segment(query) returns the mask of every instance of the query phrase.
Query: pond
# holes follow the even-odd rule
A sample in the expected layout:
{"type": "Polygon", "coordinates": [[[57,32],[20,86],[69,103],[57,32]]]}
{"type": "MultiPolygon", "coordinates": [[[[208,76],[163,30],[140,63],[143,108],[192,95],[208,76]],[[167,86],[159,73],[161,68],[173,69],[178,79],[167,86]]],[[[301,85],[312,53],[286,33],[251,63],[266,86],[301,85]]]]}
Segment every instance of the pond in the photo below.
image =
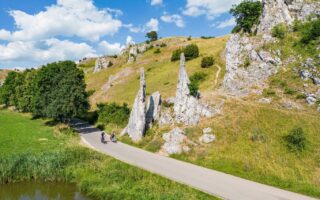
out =
{"type": "Polygon", "coordinates": [[[0,185],[0,199],[3,200],[90,200],[86,197],[80,193],[76,186],[72,184],[62,183],[36,183],[29,182],[25,183],[20,183],[0,185]]]}

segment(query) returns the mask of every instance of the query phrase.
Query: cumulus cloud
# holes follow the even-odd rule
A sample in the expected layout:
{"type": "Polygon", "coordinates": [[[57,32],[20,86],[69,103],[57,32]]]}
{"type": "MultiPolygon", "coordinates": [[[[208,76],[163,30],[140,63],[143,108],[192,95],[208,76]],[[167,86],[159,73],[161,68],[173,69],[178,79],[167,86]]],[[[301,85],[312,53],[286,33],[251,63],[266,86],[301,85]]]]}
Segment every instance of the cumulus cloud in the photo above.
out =
{"type": "Polygon", "coordinates": [[[2,52],[0,55],[0,64],[5,66],[18,67],[34,67],[50,62],[61,60],[75,60],[84,57],[92,57],[96,56],[96,52],[92,47],[85,43],[75,43],[71,41],[67,40],[59,40],[54,38],[36,42],[34,41],[20,41],[10,42],[4,45],[0,45],[0,52],[2,52]]]}
{"type": "Polygon", "coordinates": [[[126,48],[119,43],[110,44],[110,43],[106,41],[103,41],[99,43],[99,48],[100,52],[104,55],[112,55],[119,54],[123,48],[126,48]]]}
{"type": "Polygon", "coordinates": [[[161,5],[162,5],[163,1],[161,0],[151,0],[151,2],[150,2],[152,6],[161,5]]]}
{"type": "Polygon", "coordinates": [[[181,28],[185,26],[185,24],[181,16],[176,14],[172,15],[168,15],[165,13],[162,17],[161,15],[161,20],[167,23],[175,23],[176,25],[176,26],[181,28]]]}
{"type": "Polygon", "coordinates": [[[227,27],[231,27],[236,25],[235,19],[233,18],[231,18],[229,19],[218,23],[217,28],[222,29],[227,27]]]}
{"type": "Polygon", "coordinates": [[[132,37],[131,36],[127,36],[126,43],[126,45],[131,45],[135,44],[135,43],[132,37]]]}
{"type": "Polygon", "coordinates": [[[140,27],[136,27],[132,24],[124,24],[123,27],[128,28],[130,32],[137,33],[142,32],[143,29],[140,27]]]}
{"type": "Polygon", "coordinates": [[[116,33],[122,25],[121,21],[114,18],[113,14],[118,15],[122,14],[122,12],[118,10],[108,9],[101,10],[94,6],[92,0],[57,0],[57,4],[49,6],[45,10],[33,15],[24,12],[19,10],[13,10],[8,13],[13,17],[16,25],[17,31],[9,32],[5,30],[0,30],[0,40],[13,41],[20,41],[37,40],[60,36],[75,36],[92,41],[97,41],[102,37],[108,35],[112,35],[116,33]]]}
{"type": "Polygon", "coordinates": [[[202,15],[204,15],[209,19],[213,19],[218,16],[229,11],[233,4],[238,4],[242,1],[240,0],[223,0],[225,1],[217,0],[187,0],[187,2],[184,12],[183,10],[183,14],[190,16],[195,17],[202,15]]]}
{"type": "Polygon", "coordinates": [[[159,21],[157,19],[153,18],[151,18],[146,24],[144,28],[144,31],[148,31],[146,32],[153,31],[158,31],[159,29],[159,21]]]}

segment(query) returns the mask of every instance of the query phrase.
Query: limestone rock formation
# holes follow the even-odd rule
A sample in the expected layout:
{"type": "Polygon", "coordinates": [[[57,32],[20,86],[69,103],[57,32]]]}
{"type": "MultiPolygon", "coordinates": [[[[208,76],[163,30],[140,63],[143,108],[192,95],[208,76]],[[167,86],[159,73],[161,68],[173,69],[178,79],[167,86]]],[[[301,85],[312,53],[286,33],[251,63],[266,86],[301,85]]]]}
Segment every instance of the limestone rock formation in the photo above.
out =
{"type": "Polygon", "coordinates": [[[111,66],[112,66],[112,62],[107,58],[109,57],[103,56],[105,57],[100,57],[96,59],[94,71],[94,73],[96,73],[111,66]]]}
{"type": "Polygon", "coordinates": [[[147,50],[148,46],[147,44],[142,44],[138,45],[131,45],[129,48],[128,54],[129,53],[128,63],[136,61],[136,58],[141,55],[147,50]]]}
{"type": "Polygon", "coordinates": [[[159,92],[158,91],[149,96],[148,101],[147,107],[146,122],[148,128],[150,128],[151,127],[153,122],[159,120],[160,116],[161,102],[161,96],[159,92]]]}
{"type": "Polygon", "coordinates": [[[185,67],[185,58],[183,53],[181,54],[180,65],[180,69],[178,82],[175,100],[174,105],[174,110],[175,118],[176,122],[181,123],[188,125],[196,125],[199,121],[201,117],[212,117],[213,115],[213,110],[208,106],[199,102],[199,99],[196,98],[191,95],[188,86],[190,83],[185,67]]]}
{"type": "Polygon", "coordinates": [[[280,23],[284,23],[291,26],[295,19],[301,20],[305,20],[311,14],[320,14],[320,2],[306,2],[303,0],[262,0],[263,7],[263,11],[258,28],[258,33],[265,34],[269,34],[274,26],[280,23]]]}
{"type": "Polygon", "coordinates": [[[163,138],[165,141],[164,145],[162,146],[162,150],[166,155],[175,154],[179,154],[183,152],[187,152],[190,148],[186,145],[187,141],[187,138],[185,134],[182,130],[178,128],[174,128],[174,129],[167,133],[163,134],[163,138]]]}
{"type": "Polygon", "coordinates": [[[130,137],[133,141],[137,141],[141,140],[145,132],[146,126],[146,89],[145,76],[143,68],[141,68],[140,71],[140,88],[134,102],[132,110],[130,114],[129,122],[126,128],[126,131],[130,137]]]}
{"type": "Polygon", "coordinates": [[[213,143],[211,142],[215,141],[216,137],[214,134],[208,134],[207,133],[203,134],[199,139],[199,142],[202,143],[208,144],[209,143],[213,143]]]}
{"type": "MultiPolygon", "coordinates": [[[[273,55],[269,52],[262,50],[258,50],[264,43],[258,44],[252,42],[249,37],[245,36],[240,36],[239,33],[231,36],[226,46],[226,74],[224,78],[223,85],[224,88],[227,92],[237,96],[246,95],[251,92],[253,86],[263,87],[265,85],[264,82],[269,76],[276,73],[278,68],[281,64],[281,60],[277,56],[273,55]]],[[[274,54],[278,54],[275,51],[274,54]]]]}
{"type": "Polygon", "coordinates": [[[314,84],[320,86],[320,72],[317,67],[315,61],[311,58],[307,58],[305,62],[301,64],[300,75],[301,79],[306,80],[312,79],[310,80],[312,80],[314,84]]]}

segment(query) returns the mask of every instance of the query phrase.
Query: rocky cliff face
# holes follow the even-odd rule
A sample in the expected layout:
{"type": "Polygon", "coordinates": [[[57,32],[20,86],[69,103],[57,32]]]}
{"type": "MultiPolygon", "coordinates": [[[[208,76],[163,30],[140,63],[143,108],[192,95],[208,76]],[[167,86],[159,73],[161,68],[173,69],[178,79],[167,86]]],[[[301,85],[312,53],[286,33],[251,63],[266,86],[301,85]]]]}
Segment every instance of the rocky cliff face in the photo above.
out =
{"type": "Polygon", "coordinates": [[[309,15],[314,13],[316,14],[320,14],[320,2],[314,2],[312,3],[304,2],[304,0],[262,0],[263,7],[263,11],[258,29],[258,34],[267,34],[271,32],[272,28],[276,25],[280,23],[284,23],[291,26],[295,19],[301,20],[305,20],[309,15]]]}
{"type": "Polygon", "coordinates": [[[152,123],[155,121],[159,120],[160,115],[161,103],[161,96],[159,92],[155,92],[149,96],[148,100],[147,109],[146,120],[147,128],[148,128],[152,127],[152,123]]]}
{"type": "Polygon", "coordinates": [[[96,73],[111,66],[112,64],[110,60],[109,61],[108,57],[104,56],[105,57],[100,57],[96,59],[94,71],[94,73],[96,73]]]}
{"type": "Polygon", "coordinates": [[[199,100],[191,95],[188,86],[190,83],[185,67],[185,58],[183,52],[181,55],[179,76],[176,94],[174,105],[174,109],[175,117],[176,122],[181,123],[188,125],[194,125],[198,123],[201,117],[212,117],[213,115],[213,111],[210,107],[199,102],[199,100]]]}
{"type": "Polygon", "coordinates": [[[136,58],[143,54],[146,50],[147,50],[148,46],[147,44],[143,44],[139,45],[134,45],[129,47],[129,52],[128,52],[129,54],[128,63],[136,61],[136,58]]]}
{"type": "Polygon", "coordinates": [[[275,55],[280,53],[276,52],[271,53],[263,50],[258,50],[264,43],[257,43],[253,44],[249,37],[245,36],[240,37],[239,33],[234,35],[232,35],[227,44],[226,49],[226,74],[224,78],[223,85],[225,90],[229,93],[240,96],[245,95],[252,92],[252,86],[259,87],[264,87],[264,81],[271,75],[277,72],[278,67],[281,65],[281,60],[275,55]]]}
{"type": "Polygon", "coordinates": [[[135,99],[134,104],[132,110],[130,114],[129,122],[127,126],[126,131],[130,137],[133,141],[137,141],[141,140],[145,132],[146,124],[146,89],[145,76],[143,68],[141,68],[140,71],[140,88],[135,99]]]}
{"type": "Polygon", "coordinates": [[[276,73],[278,69],[282,64],[279,51],[269,52],[262,49],[263,45],[269,42],[273,42],[275,39],[270,36],[271,31],[274,26],[280,23],[284,23],[288,25],[292,24],[295,19],[304,20],[312,13],[320,13],[320,2],[308,3],[303,2],[303,0],[262,0],[263,8],[263,13],[260,20],[260,23],[257,28],[258,37],[250,37],[246,35],[241,36],[238,34],[232,35],[229,40],[226,47],[226,74],[223,83],[223,87],[228,93],[239,96],[240,95],[246,95],[252,92],[256,93],[260,93],[262,88],[265,86],[265,80],[270,76],[276,73]]]}

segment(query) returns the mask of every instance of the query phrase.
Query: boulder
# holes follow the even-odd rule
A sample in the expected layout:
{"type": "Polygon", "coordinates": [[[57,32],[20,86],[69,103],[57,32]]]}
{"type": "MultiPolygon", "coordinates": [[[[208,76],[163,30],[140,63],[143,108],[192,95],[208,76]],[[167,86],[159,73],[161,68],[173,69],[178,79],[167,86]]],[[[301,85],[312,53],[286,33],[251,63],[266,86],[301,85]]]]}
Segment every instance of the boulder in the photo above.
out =
{"type": "Polygon", "coordinates": [[[308,94],[306,98],[306,102],[310,105],[314,105],[317,101],[317,98],[315,94],[308,94]]]}
{"type": "Polygon", "coordinates": [[[141,140],[145,133],[146,127],[146,89],[145,76],[143,68],[141,68],[140,71],[140,88],[136,96],[130,115],[129,122],[127,126],[127,132],[131,139],[136,142],[141,140]]]}
{"type": "Polygon", "coordinates": [[[148,101],[146,117],[146,121],[147,125],[148,128],[152,127],[152,123],[155,121],[159,120],[160,116],[161,104],[161,96],[159,92],[158,91],[149,96],[148,101]]]}
{"type": "Polygon", "coordinates": [[[169,155],[174,154],[180,154],[185,151],[186,152],[190,150],[187,146],[186,148],[187,145],[183,145],[186,143],[187,139],[186,135],[185,134],[182,130],[178,128],[174,128],[174,129],[167,133],[163,134],[163,138],[165,141],[164,145],[162,147],[162,151],[167,154],[169,155]]]}
{"type": "Polygon", "coordinates": [[[212,133],[212,128],[208,127],[206,128],[205,128],[202,130],[203,134],[207,134],[212,133]]]}
{"type": "Polygon", "coordinates": [[[96,73],[111,66],[112,66],[112,62],[107,58],[109,57],[100,57],[96,59],[94,71],[93,73],[96,73]]]}
{"type": "Polygon", "coordinates": [[[161,127],[171,125],[175,124],[174,123],[174,118],[173,118],[171,113],[170,110],[163,110],[165,111],[161,111],[159,122],[159,126],[161,127]]]}
{"type": "Polygon", "coordinates": [[[270,104],[272,101],[272,99],[270,98],[262,98],[258,100],[259,103],[270,104]]]}
{"type": "Polygon", "coordinates": [[[208,134],[207,133],[203,134],[199,139],[199,142],[202,143],[203,143],[207,144],[212,142],[215,141],[216,137],[214,134],[208,134]]]}

